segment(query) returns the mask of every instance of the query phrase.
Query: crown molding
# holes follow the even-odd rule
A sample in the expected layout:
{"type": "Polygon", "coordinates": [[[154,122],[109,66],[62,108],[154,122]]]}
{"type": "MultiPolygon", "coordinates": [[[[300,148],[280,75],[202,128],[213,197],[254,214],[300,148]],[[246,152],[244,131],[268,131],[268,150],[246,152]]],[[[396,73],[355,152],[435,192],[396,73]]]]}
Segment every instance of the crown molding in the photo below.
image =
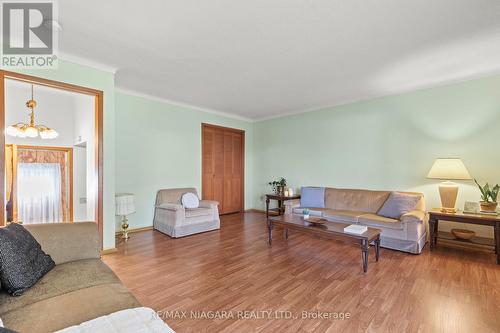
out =
{"type": "Polygon", "coordinates": [[[59,59],[85,66],[94,68],[95,69],[115,74],[118,69],[119,68],[115,67],[98,62],[85,58],[70,54],[58,51],[58,57],[59,59]]]}
{"type": "Polygon", "coordinates": [[[162,103],[180,107],[187,108],[198,111],[211,114],[243,121],[253,123],[254,121],[253,119],[237,115],[230,113],[212,109],[199,106],[187,103],[171,100],[165,98],[152,95],[128,89],[115,86],[115,91],[118,92],[155,101],[162,103]]]}

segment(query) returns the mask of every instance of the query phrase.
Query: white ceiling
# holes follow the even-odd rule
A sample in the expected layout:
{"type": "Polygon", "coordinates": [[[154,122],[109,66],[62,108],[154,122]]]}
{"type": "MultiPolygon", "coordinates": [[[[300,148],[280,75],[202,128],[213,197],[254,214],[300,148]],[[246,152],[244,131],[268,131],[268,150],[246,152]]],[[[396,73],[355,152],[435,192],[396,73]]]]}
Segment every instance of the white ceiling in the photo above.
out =
{"type": "Polygon", "coordinates": [[[500,0],[211,0],[154,0],[144,1],[103,0],[69,1],[59,1],[59,21],[62,26],[60,46],[60,54],[77,57],[116,68],[116,87],[210,110],[216,110],[255,120],[304,111],[456,81],[500,72],[500,0]]]}

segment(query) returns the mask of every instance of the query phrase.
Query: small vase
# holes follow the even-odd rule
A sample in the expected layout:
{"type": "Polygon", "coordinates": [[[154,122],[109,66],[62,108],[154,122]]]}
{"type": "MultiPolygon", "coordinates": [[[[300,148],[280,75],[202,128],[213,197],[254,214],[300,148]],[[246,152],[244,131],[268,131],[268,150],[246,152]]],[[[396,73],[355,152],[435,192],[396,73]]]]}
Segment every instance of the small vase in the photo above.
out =
{"type": "Polygon", "coordinates": [[[283,186],[277,186],[276,191],[278,196],[279,195],[284,195],[284,191],[285,187],[283,186]]]}
{"type": "Polygon", "coordinates": [[[310,215],[308,214],[304,214],[303,217],[305,220],[309,219],[310,215]]]}
{"type": "Polygon", "coordinates": [[[498,202],[490,202],[480,201],[480,206],[482,211],[491,212],[495,212],[498,205],[498,202]]]}

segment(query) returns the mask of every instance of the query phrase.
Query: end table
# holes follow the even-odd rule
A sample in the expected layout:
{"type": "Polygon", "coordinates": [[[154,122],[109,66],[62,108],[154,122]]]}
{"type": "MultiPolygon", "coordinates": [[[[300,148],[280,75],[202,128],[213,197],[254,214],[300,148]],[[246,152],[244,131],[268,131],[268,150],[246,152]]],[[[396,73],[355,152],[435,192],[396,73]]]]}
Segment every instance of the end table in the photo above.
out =
{"type": "Polygon", "coordinates": [[[300,195],[287,196],[278,194],[266,194],[266,218],[270,217],[269,216],[269,212],[272,211],[276,211],[278,214],[278,216],[282,214],[284,210],[283,206],[283,202],[290,200],[299,199],[300,199],[300,195]],[[276,200],[278,203],[278,208],[274,209],[269,209],[269,206],[270,200],[276,200]]]}
{"type": "MultiPolygon", "coordinates": [[[[438,232],[438,224],[440,220],[449,222],[462,223],[491,226],[494,230],[494,243],[490,245],[495,250],[497,262],[500,266],[500,216],[473,214],[460,212],[454,213],[445,213],[438,209],[434,209],[429,212],[430,249],[431,251],[436,247],[439,236],[447,234],[447,233],[438,232]]],[[[478,243],[474,238],[469,241],[456,240],[464,244],[473,244],[478,243]]],[[[451,237],[447,237],[448,241],[451,237]]]]}

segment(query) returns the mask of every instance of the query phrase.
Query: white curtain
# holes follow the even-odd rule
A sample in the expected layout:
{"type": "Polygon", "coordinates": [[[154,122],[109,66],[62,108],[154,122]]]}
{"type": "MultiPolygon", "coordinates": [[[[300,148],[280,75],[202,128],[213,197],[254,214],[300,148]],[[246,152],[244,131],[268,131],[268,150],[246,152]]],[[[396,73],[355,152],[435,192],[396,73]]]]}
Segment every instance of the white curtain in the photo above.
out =
{"type": "Polygon", "coordinates": [[[26,224],[35,223],[39,223],[62,222],[61,182],[61,171],[59,163],[19,163],[17,170],[17,184],[18,212],[20,221],[26,224]]]}

